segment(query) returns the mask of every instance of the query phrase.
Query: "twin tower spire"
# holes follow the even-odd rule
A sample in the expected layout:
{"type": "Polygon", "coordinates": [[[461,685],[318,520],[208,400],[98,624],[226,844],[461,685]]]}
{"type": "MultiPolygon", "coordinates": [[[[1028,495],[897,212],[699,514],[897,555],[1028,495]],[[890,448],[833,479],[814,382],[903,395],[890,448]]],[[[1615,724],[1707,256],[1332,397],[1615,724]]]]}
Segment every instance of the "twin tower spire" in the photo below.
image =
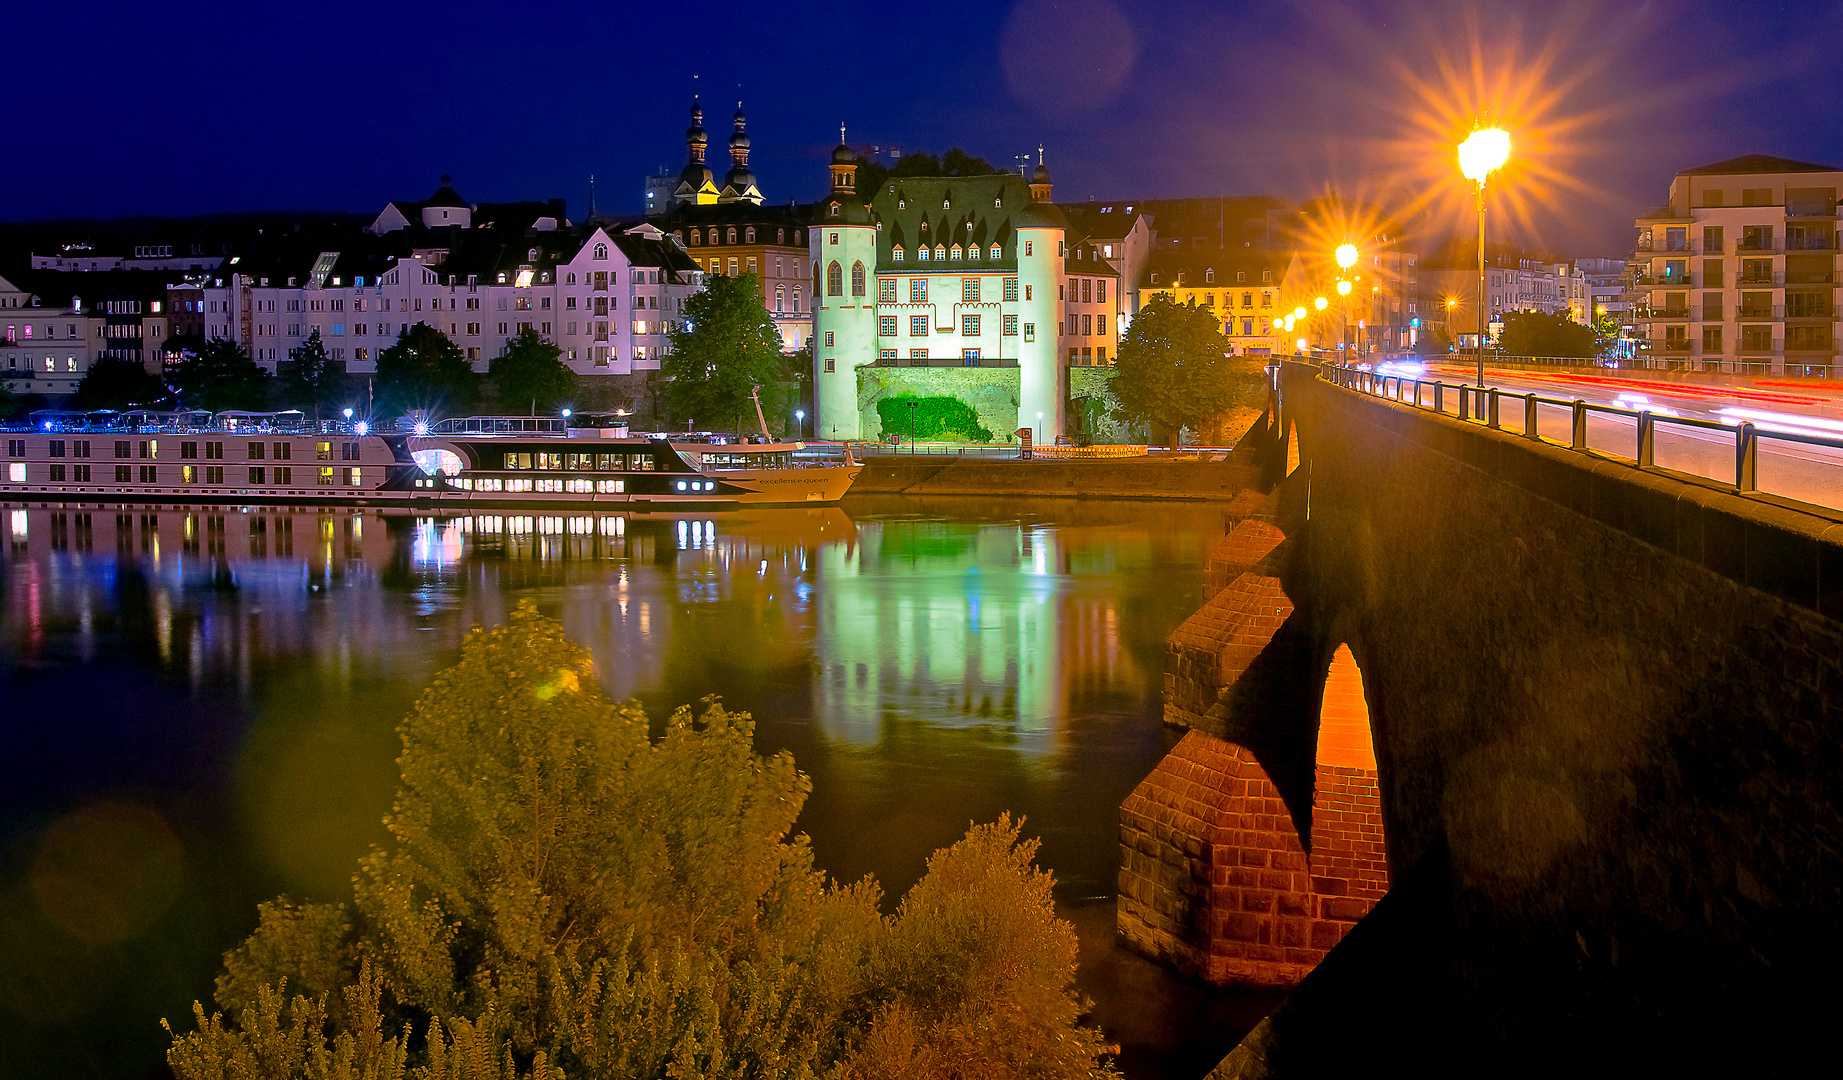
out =
{"type": "Polygon", "coordinates": [[[691,124],[686,133],[689,158],[674,193],[674,201],[679,204],[702,204],[744,202],[760,205],[763,199],[756,177],[748,166],[750,140],[746,132],[746,118],[739,101],[734,117],[734,128],[729,143],[732,166],[719,189],[712,171],[706,162],[708,137],[703,125],[703,115],[700,103],[695,96],[691,109],[691,124]]]}

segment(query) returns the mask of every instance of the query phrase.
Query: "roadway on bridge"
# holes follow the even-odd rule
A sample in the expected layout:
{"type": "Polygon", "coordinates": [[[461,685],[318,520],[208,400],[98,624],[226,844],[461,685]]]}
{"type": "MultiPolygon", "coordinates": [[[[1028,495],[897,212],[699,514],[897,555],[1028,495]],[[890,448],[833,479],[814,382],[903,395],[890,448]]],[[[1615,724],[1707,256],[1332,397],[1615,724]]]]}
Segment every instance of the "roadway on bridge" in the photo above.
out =
{"type": "MultiPolygon", "coordinates": [[[[1648,373],[1604,374],[1486,368],[1486,383],[1507,392],[1617,407],[1735,424],[1748,419],[1760,432],[1756,482],[1762,492],[1843,510],[1843,390],[1770,378],[1719,385],[1647,378],[1648,373]],[[1774,431],[1838,439],[1838,447],[1816,446],[1773,439],[1774,431]]],[[[1733,484],[1735,475],[1734,437],[1729,433],[1678,427],[1660,421],[1654,439],[1655,465],[1733,484]]],[[[1588,444],[1592,449],[1632,457],[1636,454],[1637,419],[1631,417],[1589,413],[1588,444]]],[[[1538,429],[1544,437],[1567,445],[1571,439],[1571,411],[1564,406],[1539,406],[1538,429]]],[[[1450,383],[1473,383],[1476,370],[1470,366],[1429,364],[1424,377],[1450,383]]],[[[1521,405],[1512,402],[1503,414],[1503,425],[1521,430],[1521,405]]]]}

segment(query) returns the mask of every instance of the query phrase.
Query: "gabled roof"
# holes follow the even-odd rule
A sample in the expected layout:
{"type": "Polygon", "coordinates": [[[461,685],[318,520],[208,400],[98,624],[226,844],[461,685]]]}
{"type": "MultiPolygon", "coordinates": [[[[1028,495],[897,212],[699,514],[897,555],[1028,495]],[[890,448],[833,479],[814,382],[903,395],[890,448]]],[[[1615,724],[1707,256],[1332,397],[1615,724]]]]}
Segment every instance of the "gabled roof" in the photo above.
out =
{"type": "Polygon", "coordinates": [[[933,268],[933,264],[917,265],[912,253],[920,247],[978,246],[983,249],[997,243],[1002,251],[1000,261],[988,257],[947,268],[995,270],[1016,265],[1016,229],[1020,215],[1032,205],[1027,181],[1012,172],[982,176],[952,177],[896,177],[888,179],[870,201],[871,214],[881,225],[878,237],[878,266],[891,266],[891,248],[900,242],[907,252],[902,269],[918,271],[933,268]]]}
{"type": "Polygon", "coordinates": [[[424,208],[432,207],[441,208],[469,208],[469,204],[461,198],[452,186],[450,176],[444,174],[441,178],[440,187],[426,200],[420,206],[424,208]]]}
{"type": "Polygon", "coordinates": [[[1719,162],[1680,171],[1679,175],[1724,175],[1758,173],[1792,173],[1843,172],[1838,166],[1811,163],[1756,153],[1744,155],[1719,162]]]}

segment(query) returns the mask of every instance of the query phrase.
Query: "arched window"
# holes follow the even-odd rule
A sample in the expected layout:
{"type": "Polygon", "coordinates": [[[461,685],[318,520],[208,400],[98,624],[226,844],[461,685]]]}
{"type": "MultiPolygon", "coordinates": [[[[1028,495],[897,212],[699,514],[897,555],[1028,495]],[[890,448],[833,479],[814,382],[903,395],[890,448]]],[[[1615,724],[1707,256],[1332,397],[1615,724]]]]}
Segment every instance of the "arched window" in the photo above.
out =
{"type": "Polygon", "coordinates": [[[533,262],[537,261],[539,253],[538,249],[534,248],[528,250],[528,261],[533,262]]]}
{"type": "Polygon", "coordinates": [[[497,274],[497,284],[506,284],[506,275],[503,271],[497,274]]]}
{"type": "Polygon", "coordinates": [[[833,261],[827,266],[826,289],[827,295],[834,296],[842,295],[843,278],[841,265],[837,261],[833,261]]]}
{"type": "Polygon", "coordinates": [[[756,231],[754,227],[748,227],[745,232],[745,242],[753,245],[756,241],[756,231]]]}
{"type": "MultiPolygon", "coordinates": [[[[566,284],[571,285],[576,284],[576,275],[572,272],[567,275],[566,284]]],[[[450,277],[450,282],[452,285],[453,279],[452,274],[450,277]]]]}
{"type": "Polygon", "coordinates": [[[593,258],[596,260],[607,260],[607,245],[598,242],[594,247],[593,258]]]}
{"type": "Polygon", "coordinates": [[[776,285],[775,304],[775,311],[780,312],[784,311],[785,296],[786,285],[776,285]]]}
{"type": "Polygon", "coordinates": [[[733,245],[737,242],[737,231],[733,226],[727,230],[726,243],[733,245]]]}
{"type": "Polygon", "coordinates": [[[793,243],[797,245],[801,243],[801,230],[797,229],[794,231],[793,243]]]}
{"type": "Polygon", "coordinates": [[[990,251],[990,258],[996,260],[1001,258],[1001,247],[997,244],[992,244],[990,251]]]}
{"type": "Polygon", "coordinates": [[[702,235],[701,230],[694,229],[690,231],[690,244],[693,246],[700,246],[702,239],[702,235]]]}
{"type": "Polygon", "coordinates": [[[865,267],[861,261],[855,261],[851,273],[851,295],[858,297],[864,296],[866,287],[865,274],[865,267]]]}
{"type": "Polygon", "coordinates": [[[777,230],[777,238],[776,243],[784,245],[786,242],[786,230],[783,228],[777,230]]]}
{"type": "Polygon", "coordinates": [[[1206,283],[1213,283],[1214,279],[1214,273],[1213,268],[1206,268],[1206,277],[1205,279],[1206,283]]]}

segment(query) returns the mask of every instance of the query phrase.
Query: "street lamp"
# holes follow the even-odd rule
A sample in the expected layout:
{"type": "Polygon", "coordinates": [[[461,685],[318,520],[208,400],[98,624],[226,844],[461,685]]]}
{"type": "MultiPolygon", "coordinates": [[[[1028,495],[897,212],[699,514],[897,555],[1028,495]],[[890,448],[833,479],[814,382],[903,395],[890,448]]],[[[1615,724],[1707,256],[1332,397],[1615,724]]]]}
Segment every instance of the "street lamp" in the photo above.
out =
{"type": "Polygon", "coordinates": [[[1498,128],[1476,129],[1457,149],[1463,175],[1476,182],[1479,225],[1477,317],[1478,338],[1477,367],[1477,384],[1482,388],[1485,330],[1485,295],[1486,235],[1485,230],[1486,184],[1489,174],[1504,165],[1510,149],[1510,139],[1507,133],[1498,128]]]}
{"type": "MultiPolygon", "coordinates": [[[[1341,271],[1348,272],[1360,256],[1358,250],[1353,244],[1346,243],[1339,246],[1335,252],[1335,259],[1341,271]]],[[[1340,329],[1340,354],[1344,353],[1348,324],[1348,303],[1347,298],[1342,305],[1342,313],[1340,329]]],[[[1348,297],[1351,289],[1350,281],[1340,279],[1337,283],[1337,291],[1341,297],[1348,297]]]]}
{"type": "Polygon", "coordinates": [[[797,438],[804,438],[804,422],[805,414],[804,410],[796,410],[797,424],[797,438]]]}

